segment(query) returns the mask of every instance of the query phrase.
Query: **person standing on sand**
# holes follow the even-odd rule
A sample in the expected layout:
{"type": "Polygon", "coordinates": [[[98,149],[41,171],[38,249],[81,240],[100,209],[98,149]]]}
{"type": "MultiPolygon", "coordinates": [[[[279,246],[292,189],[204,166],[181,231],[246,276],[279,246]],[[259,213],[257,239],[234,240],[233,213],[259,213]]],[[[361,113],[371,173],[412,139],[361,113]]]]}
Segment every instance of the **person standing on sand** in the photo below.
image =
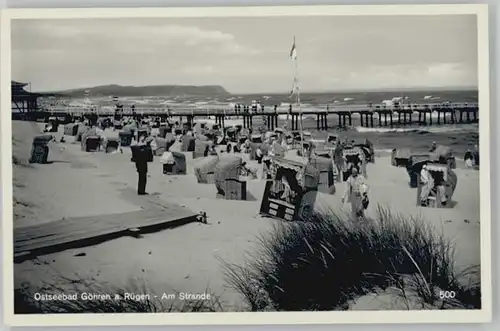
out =
{"type": "Polygon", "coordinates": [[[214,156],[218,155],[216,149],[215,150],[215,145],[211,145],[211,147],[209,149],[209,155],[214,155],[214,156]]]}
{"type": "Polygon", "coordinates": [[[453,109],[451,113],[452,115],[452,120],[454,124],[458,122],[458,119],[457,119],[459,115],[458,115],[460,111],[460,109],[458,108],[454,108],[456,109],[453,109]]]}
{"type": "Polygon", "coordinates": [[[352,215],[354,219],[364,218],[364,212],[367,207],[369,203],[368,194],[368,186],[364,177],[358,174],[358,169],[353,166],[351,176],[346,180],[346,190],[343,197],[341,198],[342,203],[349,202],[351,203],[352,215]]]}
{"type": "Polygon", "coordinates": [[[474,155],[474,165],[477,167],[479,167],[479,160],[480,162],[479,155],[479,150],[478,145],[475,145],[474,150],[473,157],[474,155]]]}
{"type": "Polygon", "coordinates": [[[474,164],[474,157],[472,151],[468,149],[465,154],[464,156],[464,160],[467,167],[469,168],[473,168],[474,164]]]}
{"type": "Polygon", "coordinates": [[[428,198],[435,184],[432,176],[429,172],[427,168],[427,165],[423,164],[420,174],[420,182],[423,184],[421,193],[420,198],[421,206],[427,206],[427,204],[428,198]]]}
{"type": "Polygon", "coordinates": [[[283,174],[281,178],[282,188],[283,186],[283,192],[281,196],[279,198],[288,203],[291,203],[291,200],[293,192],[291,189],[290,185],[285,175],[283,174]]]}
{"type": "Polygon", "coordinates": [[[137,141],[130,146],[138,146],[139,151],[133,155],[132,161],[135,162],[137,173],[138,171],[138,186],[137,191],[138,195],[146,195],[147,174],[148,170],[148,166],[147,164],[152,156],[152,151],[149,146],[150,140],[149,143],[144,135],[140,135],[137,141]]]}
{"type": "Polygon", "coordinates": [[[429,150],[429,152],[434,152],[437,148],[436,142],[434,141],[433,141],[431,146],[429,150]]]}
{"type": "Polygon", "coordinates": [[[261,165],[263,158],[263,153],[261,147],[258,147],[255,152],[255,158],[259,165],[260,163],[261,165]]]}
{"type": "Polygon", "coordinates": [[[107,144],[107,140],[108,140],[103,129],[102,130],[99,126],[95,126],[96,136],[98,136],[100,139],[100,147],[102,146],[106,146],[107,144]]]}

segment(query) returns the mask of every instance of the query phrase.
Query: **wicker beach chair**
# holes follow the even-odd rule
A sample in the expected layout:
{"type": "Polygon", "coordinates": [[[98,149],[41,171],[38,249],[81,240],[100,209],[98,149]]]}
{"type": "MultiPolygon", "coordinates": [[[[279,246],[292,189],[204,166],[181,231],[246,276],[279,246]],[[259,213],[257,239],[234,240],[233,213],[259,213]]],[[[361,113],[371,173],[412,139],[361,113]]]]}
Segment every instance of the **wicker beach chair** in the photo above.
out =
{"type": "Polygon", "coordinates": [[[128,125],[123,126],[123,130],[121,131],[125,132],[130,133],[134,136],[138,129],[137,125],[134,121],[134,123],[126,124],[128,125]]]}
{"type": "Polygon", "coordinates": [[[339,139],[338,135],[330,134],[328,134],[326,139],[326,143],[330,144],[335,145],[337,144],[339,139]]]}
{"type": "MultiPolygon", "coordinates": [[[[87,129],[81,136],[81,150],[86,151],[87,151],[87,138],[90,137],[95,137],[100,136],[97,134],[97,130],[94,126],[93,128],[86,127],[87,129]]],[[[92,145],[95,143],[91,142],[91,146],[92,145]]]]}
{"type": "Polygon", "coordinates": [[[199,160],[194,168],[194,172],[198,183],[207,184],[215,184],[215,170],[216,166],[219,161],[219,157],[216,155],[212,155],[203,158],[199,160]]]}
{"type": "Polygon", "coordinates": [[[454,155],[454,153],[451,147],[446,146],[442,145],[438,145],[435,151],[431,153],[431,156],[434,161],[440,164],[448,164],[452,170],[456,168],[456,159],[454,155]]]}
{"type": "Polygon", "coordinates": [[[287,151],[285,147],[284,147],[276,141],[274,141],[271,147],[272,152],[273,156],[280,157],[285,157],[287,151]]]}
{"type": "Polygon", "coordinates": [[[365,155],[365,158],[366,162],[375,163],[375,156],[373,144],[367,139],[366,138],[363,142],[355,143],[354,142],[353,147],[360,147],[365,155]]]}
{"type": "Polygon", "coordinates": [[[123,127],[123,125],[121,121],[117,120],[116,120],[113,122],[113,126],[115,130],[121,130],[123,127]]]}
{"type": "Polygon", "coordinates": [[[49,117],[48,122],[48,128],[50,129],[47,131],[53,133],[58,131],[59,121],[57,117],[51,116],[53,117],[49,117]]]}
{"type": "Polygon", "coordinates": [[[263,160],[258,160],[257,157],[256,153],[258,149],[260,149],[262,153],[262,157],[263,157],[269,154],[269,150],[271,149],[269,145],[264,143],[255,143],[251,142],[250,145],[250,152],[249,156],[250,160],[257,160],[260,164],[262,161],[263,160]]]}
{"type": "Polygon", "coordinates": [[[208,156],[209,154],[210,149],[213,144],[213,142],[200,140],[197,139],[195,142],[195,148],[192,155],[193,159],[208,156]]]}
{"type": "Polygon", "coordinates": [[[391,153],[391,165],[394,166],[398,167],[405,166],[408,164],[410,156],[412,155],[411,150],[408,148],[403,148],[399,149],[393,149],[391,153]]]}
{"type": "Polygon", "coordinates": [[[106,139],[105,148],[105,153],[111,153],[115,152],[119,149],[120,145],[120,141],[119,138],[108,138],[106,139]]]}
{"type": "Polygon", "coordinates": [[[78,123],[77,136],[76,134],[75,140],[76,142],[80,142],[82,141],[82,137],[85,133],[85,132],[89,130],[89,127],[82,123],[78,123]]]}
{"type": "Polygon", "coordinates": [[[342,151],[342,155],[344,162],[342,172],[342,177],[343,181],[347,180],[351,174],[352,168],[356,167],[358,170],[358,172],[366,178],[368,178],[367,174],[365,154],[361,148],[357,147],[350,148],[346,148],[342,151]]]}
{"type": "Polygon", "coordinates": [[[161,157],[160,161],[163,165],[163,174],[168,175],[183,175],[187,174],[187,166],[185,154],[180,152],[165,152],[161,157]]]}
{"type": "Polygon", "coordinates": [[[309,160],[309,165],[315,168],[319,171],[319,176],[318,191],[329,194],[334,194],[336,190],[335,191],[334,176],[334,168],[332,160],[330,157],[319,156],[315,154],[312,154],[309,160]]]}
{"type": "Polygon", "coordinates": [[[182,152],[193,152],[195,149],[195,143],[196,145],[195,138],[192,136],[188,135],[184,135],[181,139],[182,146],[181,149],[182,152]]]}
{"type": "Polygon", "coordinates": [[[55,138],[51,135],[40,135],[33,138],[32,147],[30,155],[29,163],[46,164],[48,159],[49,151],[48,143],[55,138]]]}
{"type": "Polygon", "coordinates": [[[279,219],[290,221],[296,220],[300,217],[301,209],[307,209],[307,207],[301,207],[302,201],[302,197],[308,192],[313,191],[317,191],[320,179],[320,175],[318,170],[307,163],[275,157],[271,157],[269,166],[270,178],[267,182],[261,204],[260,213],[264,215],[279,219]]]}
{"type": "Polygon", "coordinates": [[[159,137],[164,138],[166,137],[167,133],[171,132],[170,131],[170,129],[168,127],[164,126],[160,126],[159,129],[159,137]]]}
{"type": "Polygon", "coordinates": [[[459,179],[448,164],[431,163],[427,163],[427,169],[429,174],[433,179],[434,185],[430,190],[429,194],[427,197],[426,201],[422,201],[421,193],[423,186],[420,180],[420,174],[417,175],[417,206],[422,206],[440,208],[453,208],[452,198],[459,179]]]}
{"type": "Polygon", "coordinates": [[[118,133],[120,141],[121,146],[126,147],[130,146],[132,142],[133,137],[133,133],[128,131],[123,131],[118,133]]]}
{"type": "Polygon", "coordinates": [[[78,130],[79,128],[78,124],[73,123],[69,123],[64,126],[64,135],[72,136],[76,136],[78,134],[78,130]]]}
{"type": "Polygon", "coordinates": [[[408,162],[406,168],[410,179],[409,186],[412,188],[418,188],[418,178],[423,166],[427,164],[434,163],[433,159],[430,153],[425,153],[423,154],[413,154],[408,158],[408,162]]]}
{"type": "Polygon", "coordinates": [[[230,127],[225,130],[226,140],[232,142],[236,142],[237,138],[237,128],[235,127],[230,127]]]}
{"type": "Polygon", "coordinates": [[[241,180],[240,181],[241,170],[243,163],[242,158],[231,155],[220,157],[214,172],[215,178],[215,184],[217,191],[217,195],[218,197],[230,200],[246,200],[246,182],[241,180]]]}
{"type": "Polygon", "coordinates": [[[86,136],[84,142],[85,140],[84,147],[84,151],[89,152],[95,152],[100,150],[101,145],[101,141],[102,141],[100,136],[86,136]]]}
{"type": "Polygon", "coordinates": [[[250,139],[251,143],[255,143],[259,144],[263,143],[263,136],[260,134],[252,134],[250,137],[250,139]]]}
{"type": "Polygon", "coordinates": [[[157,156],[162,156],[167,150],[168,152],[168,141],[165,139],[160,137],[156,137],[155,139],[154,137],[154,146],[152,146],[153,150],[153,154],[157,156]]]}

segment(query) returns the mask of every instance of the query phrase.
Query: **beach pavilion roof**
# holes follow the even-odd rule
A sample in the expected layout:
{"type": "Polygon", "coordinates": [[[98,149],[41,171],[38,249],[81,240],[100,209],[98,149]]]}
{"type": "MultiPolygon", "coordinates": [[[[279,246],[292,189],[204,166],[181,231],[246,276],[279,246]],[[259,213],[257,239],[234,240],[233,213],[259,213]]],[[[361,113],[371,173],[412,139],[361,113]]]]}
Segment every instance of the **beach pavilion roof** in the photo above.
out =
{"type": "Polygon", "coordinates": [[[12,80],[11,85],[12,101],[17,101],[30,100],[45,96],[50,96],[56,94],[44,93],[37,93],[29,92],[24,89],[24,87],[28,85],[28,83],[23,83],[12,80]]]}
{"type": "Polygon", "coordinates": [[[24,87],[28,84],[15,81],[11,81],[11,85],[12,101],[19,101],[38,98],[38,97],[42,96],[41,94],[37,93],[32,93],[25,90],[24,87]]]}
{"type": "Polygon", "coordinates": [[[22,88],[28,85],[28,83],[24,83],[12,80],[11,83],[12,87],[21,88],[22,88]]]}

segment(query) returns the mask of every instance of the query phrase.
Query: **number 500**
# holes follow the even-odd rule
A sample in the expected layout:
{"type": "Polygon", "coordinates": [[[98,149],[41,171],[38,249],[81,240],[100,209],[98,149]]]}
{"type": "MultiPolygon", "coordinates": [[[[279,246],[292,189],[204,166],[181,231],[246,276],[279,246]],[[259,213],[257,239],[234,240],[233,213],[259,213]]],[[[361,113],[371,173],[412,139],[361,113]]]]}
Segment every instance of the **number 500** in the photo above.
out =
{"type": "Polygon", "coordinates": [[[440,291],[439,294],[440,299],[451,299],[455,298],[456,294],[455,291],[440,291]]]}

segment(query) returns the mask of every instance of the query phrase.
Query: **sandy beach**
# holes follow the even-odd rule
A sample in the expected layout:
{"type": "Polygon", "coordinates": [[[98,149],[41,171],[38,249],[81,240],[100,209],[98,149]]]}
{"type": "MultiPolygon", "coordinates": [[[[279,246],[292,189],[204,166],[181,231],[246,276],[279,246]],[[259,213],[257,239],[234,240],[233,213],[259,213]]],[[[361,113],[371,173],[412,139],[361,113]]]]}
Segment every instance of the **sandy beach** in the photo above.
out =
{"type": "MultiPolygon", "coordinates": [[[[263,180],[250,180],[246,185],[250,196],[249,201],[230,201],[217,198],[214,184],[198,184],[193,173],[197,160],[193,160],[190,153],[186,153],[187,175],[172,176],[164,175],[157,156],[149,166],[147,191],[160,199],[178,204],[194,212],[207,212],[208,224],[193,223],[136,238],[124,237],[93,246],[67,250],[23,262],[14,266],[15,288],[28,288],[32,291],[41,291],[46,284],[53,284],[71,291],[76,284],[96,284],[119,288],[142,282],[149,293],[160,295],[165,292],[203,293],[207,291],[219,297],[225,311],[247,310],[239,293],[227,285],[220,260],[238,264],[244,263],[246,255],[254,249],[259,235],[267,233],[278,221],[258,215],[265,184],[263,180]]],[[[51,143],[49,158],[54,163],[26,165],[32,139],[42,131],[42,125],[28,122],[13,122],[13,154],[21,161],[14,165],[14,227],[23,227],[72,217],[113,214],[140,210],[140,206],[134,205],[122,198],[123,190],[136,190],[137,176],[134,164],[130,161],[131,153],[129,148],[124,148],[124,153],[106,154],[102,152],[87,153],[80,150],[80,143],[73,143],[74,137],[65,136],[66,143],[51,143]]],[[[458,177],[458,183],[453,198],[456,204],[453,208],[436,209],[416,207],[416,190],[408,187],[408,175],[405,168],[391,167],[388,153],[378,153],[375,164],[369,163],[367,169],[370,188],[370,205],[367,211],[368,216],[375,214],[378,206],[387,206],[392,212],[420,217],[456,244],[455,268],[460,269],[480,264],[479,172],[459,166],[455,171],[458,177]]],[[[344,183],[336,183],[337,194],[333,195],[318,195],[315,205],[322,211],[326,206],[334,210],[346,209],[347,205],[341,203],[340,198],[345,189],[344,183]]],[[[361,298],[350,309],[380,309],[380,302],[361,298]]],[[[61,125],[56,136],[58,142],[63,132],[61,125]]],[[[255,161],[248,161],[250,167],[260,167],[255,161]]],[[[117,132],[105,131],[107,136],[117,136],[117,132]]],[[[292,159],[295,151],[288,151],[292,159]]]]}

